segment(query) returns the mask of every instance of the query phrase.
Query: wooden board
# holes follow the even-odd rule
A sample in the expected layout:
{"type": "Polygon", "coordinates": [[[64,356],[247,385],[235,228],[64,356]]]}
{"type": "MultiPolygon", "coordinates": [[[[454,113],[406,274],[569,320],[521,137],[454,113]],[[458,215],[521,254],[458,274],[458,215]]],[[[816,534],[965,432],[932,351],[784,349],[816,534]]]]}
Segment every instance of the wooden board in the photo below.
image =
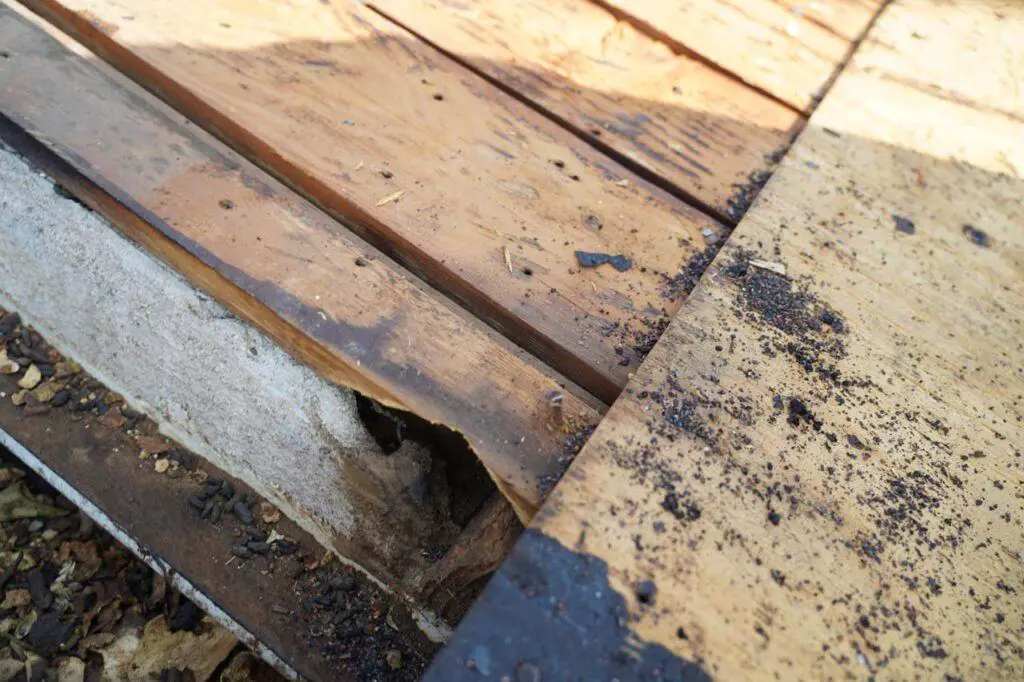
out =
{"type": "MultiPolygon", "coordinates": [[[[911,70],[922,53],[869,41],[855,63],[840,78],[643,367],[600,426],[428,676],[432,680],[475,679],[469,669],[485,665],[492,680],[525,669],[539,679],[588,678],[590,670],[624,679],[719,679],[957,679],[1018,680],[1024,678],[1024,374],[1024,175],[1005,169],[1024,163],[1024,123],[1004,114],[975,108],[892,81],[887,74],[911,70]]],[[[1000,20],[967,22],[973,3],[945,4],[947,60],[987,49],[1000,20]]],[[[934,3],[899,2],[880,18],[879,34],[928,25],[934,3]]],[[[941,86],[971,79],[951,66],[941,86]]],[[[1002,81],[1003,97],[1017,86],[1014,80],[1002,81]]],[[[1005,52],[991,69],[1005,74],[1005,52]]]]}
{"type": "Polygon", "coordinates": [[[891,10],[889,20],[871,36],[879,47],[863,54],[861,62],[864,69],[877,69],[884,78],[980,109],[1001,113],[1020,121],[1024,119],[1024,6],[1014,0],[994,0],[957,4],[918,0],[899,4],[891,10]],[[950,68],[949,47],[963,34],[972,34],[972,42],[957,53],[955,70],[950,68]],[[913,64],[886,60],[886,47],[904,53],[916,52],[919,56],[913,64]]]}
{"type": "Polygon", "coordinates": [[[32,155],[33,161],[111,220],[115,225],[331,381],[461,432],[526,519],[542,500],[542,482],[548,486],[564,465],[566,431],[595,422],[601,405],[517,349],[307,203],[110,69],[79,53],[71,40],[48,35],[39,24],[0,4],[0,113],[52,152],[32,155]],[[566,395],[557,414],[549,397],[555,391],[566,395]]]}
{"type": "Polygon", "coordinates": [[[616,333],[622,326],[640,335],[678,308],[682,295],[665,298],[667,281],[706,246],[702,230],[720,234],[725,228],[665,193],[643,183],[613,161],[370,10],[356,4],[269,0],[189,0],[171,4],[158,0],[32,0],[26,3],[101,56],[308,196],[373,243],[602,399],[611,403],[640,359],[629,336],[616,333]],[[609,267],[581,270],[573,253],[579,250],[628,256],[633,268],[620,273],[609,267]]]}
{"type": "Polygon", "coordinates": [[[601,0],[604,4],[630,17],[651,33],[664,38],[683,50],[692,51],[746,82],[771,94],[801,111],[809,111],[848,52],[850,45],[848,40],[770,0],[663,0],[656,2],[645,0],[601,0]]]}
{"type": "Polygon", "coordinates": [[[860,39],[879,10],[882,3],[878,0],[776,0],[795,15],[804,17],[827,28],[843,38],[852,42],[860,39]]]}
{"type": "Polygon", "coordinates": [[[744,213],[751,194],[747,189],[753,178],[766,176],[802,122],[802,116],[702,62],[673,53],[667,45],[651,38],[595,4],[580,0],[532,0],[514,3],[490,0],[468,4],[455,0],[374,0],[371,5],[452,55],[544,109],[596,144],[604,145],[733,223],[744,213]]]}

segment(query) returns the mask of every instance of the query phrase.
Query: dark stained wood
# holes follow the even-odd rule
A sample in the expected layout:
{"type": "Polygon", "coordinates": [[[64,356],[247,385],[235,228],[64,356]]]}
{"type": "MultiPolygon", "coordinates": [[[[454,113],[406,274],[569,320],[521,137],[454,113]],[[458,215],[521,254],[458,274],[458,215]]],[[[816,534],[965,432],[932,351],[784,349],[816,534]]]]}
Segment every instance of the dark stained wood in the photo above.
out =
{"type": "Polygon", "coordinates": [[[821,95],[849,50],[850,41],[794,12],[772,0],[599,0],[604,4],[634,19],[652,33],[663,37],[719,66],[742,80],[771,94],[801,111],[807,112],[821,95]]]}
{"type": "Polygon", "coordinates": [[[252,0],[185,1],[35,0],[25,3],[136,80],[327,209],[334,216],[599,397],[610,403],[640,359],[631,342],[611,331],[616,324],[638,332],[659,325],[681,302],[664,298],[665,282],[705,247],[704,230],[720,234],[725,228],[678,200],[646,184],[569,133],[365,7],[353,3],[252,0]],[[608,268],[581,270],[573,254],[577,250],[626,255],[635,266],[625,273],[608,268]]]}
{"type": "Polygon", "coordinates": [[[0,113],[20,129],[28,132],[49,151],[32,159],[119,228],[328,379],[462,433],[523,518],[529,518],[542,499],[541,488],[560,472],[566,433],[597,420],[601,404],[499,336],[303,200],[121,76],[87,56],[68,38],[47,35],[36,18],[28,20],[7,6],[0,6],[0,41],[6,56],[0,60],[0,113]],[[566,395],[557,411],[549,398],[554,391],[566,395]]]}
{"type": "Polygon", "coordinates": [[[587,0],[528,0],[521,2],[490,0],[468,3],[457,0],[373,0],[371,5],[447,52],[543,108],[594,142],[608,147],[720,214],[735,221],[746,207],[743,188],[754,176],[769,172],[776,155],[785,147],[804,119],[797,113],[700,61],[674,53],[667,47],[587,0]]]}
{"type": "Polygon", "coordinates": [[[446,682],[475,679],[474,664],[483,660],[492,679],[513,678],[523,660],[544,680],[605,660],[634,672],[620,679],[656,679],[652,669],[685,673],[663,680],[946,679],[1021,680],[1024,676],[1024,515],[1024,376],[1024,122],[1002,111],[1019,97],[1019,74],[1011,69],[1024,20],[1024,5],[1013,2],[942,3],[900,0],[887,9],[658,345],[597,430],[426,678],[446,682]],[[947,96],[972,89],[986,92],[996,111],[947,96]],[[894,75],[917,72],[933,84],[929,92],[893,79],[894,75]],[[970,73],[957,68],[964,54],[983,69],[970,73]]]}
{"type": "Polygon", "coordinates": [[[461,619],[480,589],[477,582],[493,573],[507,556],[523,528],[506,500],[496,493],[473,518],[443,557],[420,573],[406,578],[403,587],[407,593],[417,595],[422,601],[423,605],[449,622],[454,623],[461,619]]]}

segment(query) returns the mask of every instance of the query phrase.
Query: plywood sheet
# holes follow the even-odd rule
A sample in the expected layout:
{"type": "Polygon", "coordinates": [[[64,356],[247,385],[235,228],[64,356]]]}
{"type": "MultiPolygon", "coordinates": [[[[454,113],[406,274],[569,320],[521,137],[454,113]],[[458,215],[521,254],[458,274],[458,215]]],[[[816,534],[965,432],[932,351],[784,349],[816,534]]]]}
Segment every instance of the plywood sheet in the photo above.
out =
{"type": "Polygon", "coordinates": [[[616,152],[732,222],[741,216],[751,196],[750,183],[766,176],[802,121],[801,115],[698,60],[673,53],[669,47],[620,20],[603,8],[585,0],[531,0],[513,3],[491,0],[468,4],[454,0],[374,0],[372,6],[566,123],[587,138],[616,152]]]}
{"type": "MultiPolygon", "coordinates": [[[[1015,170],[1024,160],[1024,126],[1018,120],[893,81],[890,74],[911,71],[924,53],[869,41],[855,61],[873,66],[845,71],[635,379],[612,409],[436,664],[432,679],[463,680],[481,660],[496,679],[523,670],[547,677],[595,672],[625,679],[897,679],[1020,679],[1024,674],[1024,515],[1024,232],[1024,176],[1015,170]]],[[[985,51],[999,24],[966,21],[980,3],[948,4],[948,55],[985,51]]],[[[932,3],[899,2],[879,19],[879,35],[929,26],[932,3]]],[[[931,70],[941,90],[971,78],[950,68],[947,77],[931,70]]],[[[1014,92],[1014,80],[988,87],[997,100],[1014,92]]],[[[1005,54],[989,73],[1005,74],[1005,54]]]]}
{"type": "Polygon", "coordinates": [[[655,34],[666,37],[685,50],[692,51],[748,83],[762,89],[801,111],[809,111],[850,49],[848,40],[771,0],[663,0],[656,2],[645,0],[607,0],[607,5],[633,18],[655,34]]]}
{"type": "Polygon", "coordinates": [[[840,36],[852,42],[858,40],[864,34],[872,19],[880,9],[883,3],[879,0],[777,0],[784,6],[788,8],[794,15],[806,18],[825,27],[840,36]]]}
{"type": "Polygon", "coordinates": [[[583,386],[611,402],[645,351],[644,334],[659,329],[683,299],[669,281],[706,246],[705,229],[713,237],[724,228],[689,206],[641,182],[621,166],[372,11],[354,3],[324,3],[301,0],[189,0],[170,4],[159,0],[34,0],[26,3],[132,77],[320,204],[345,224],[583,386]],[[610,267],[580,268],[576,250],[625,256],[634,266],[622,273],[610,267]]]}

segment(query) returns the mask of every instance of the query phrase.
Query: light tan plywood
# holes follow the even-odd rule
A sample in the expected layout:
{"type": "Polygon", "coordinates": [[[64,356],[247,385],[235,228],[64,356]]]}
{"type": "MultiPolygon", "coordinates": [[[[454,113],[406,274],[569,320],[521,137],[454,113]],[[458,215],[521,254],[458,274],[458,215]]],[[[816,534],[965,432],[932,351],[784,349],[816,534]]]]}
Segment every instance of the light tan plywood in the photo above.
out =
{"type": "MultiPolygon", "coordinates": [[[[1024,672],[1024,249],[1024,175],[1024,126],[1018,120],[899,83],[891,77],[934,55],[870,40],[855,61],[873,66],[844,72],[689,300],[602,423],[434,668],[441,673],[465,668],[485,646],[490,670],[499,677],[527,658],[545,674],[598,659],[621,675],[684,670],[686,679],[1022,679],[1024,672]],[[511,617],[533,608],[532,627],[511,617]],[[591,651],[572,660],[562,652],[591,651]],[[496,613],[509,625],[491,625],[496,613]]],[[[992,12],[984,22],[974,3],[941,3],[949,21],[945,34],[948,57],[987,50],[1000,22],[992,12]]],[[[932,25],[931,3],[901,2],[879,18],[878,35],[932,25]]],[[[1006,71],[1006,54],[983,76],[991,101],[1014,96],[1015,80],[991,78],[1006,71]]],[[[955,89],[971,75],[921,64],[940,90],[955,89]]]]}

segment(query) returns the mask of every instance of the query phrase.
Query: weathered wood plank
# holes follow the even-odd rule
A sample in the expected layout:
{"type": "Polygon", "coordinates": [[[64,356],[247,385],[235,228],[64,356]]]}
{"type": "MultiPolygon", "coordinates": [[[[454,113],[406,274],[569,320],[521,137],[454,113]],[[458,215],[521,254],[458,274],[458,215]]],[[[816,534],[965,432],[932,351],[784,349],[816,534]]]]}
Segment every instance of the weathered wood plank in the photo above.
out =
{"type": "Polygon", "coordinates": [[[656,2],[645,0],[601,0],[603,4],[629,15],[650,30],[707,59],[741,79],[777,97],[801,111],[807,112],[819,97],[849,50],[849,41],[769,0],[663,0],[656,2]]]}
{"type": "MultiPolygon", "coordinates": [[[[984,110],[998,112],[1024,121],[1024,5],[1014,0],[986,0],[982,2],[958,3],[917,0],[913,2],[902,2],[888,10],[888,20],[871,35],[878,48],[866,51],[858,58],[863,69],[878,69],[885,78],[984,110]],[[920,57],[912,62],[894,62],[886,57],[891,49],[901,53],[916,52],[920,57]],[[957,52],[955,63],[951,64],[950,45],[962,44],[964,35],[972,35],[972,41],[957,52]]],[[[1024,173],[1024,168],[1017,167],[1018,174],[1024,173]]]]}
{"type": "Polygon", "coordinates": [[[308,196],[361,235],[604,400],[612,402],[641,354],[614,329],[617,324],[638,334],[658,325],[680,302],[663,298],[667,280],[706,246],[701,230],[722,231],[722,226],[665,193],[639,181],[621,166],[587,147],[569,133],[370,10],[354,3],[230,0],[170,4],[156,0],[32,0],[26,3],[101,56],[308,196]],[[605,267],[580,270],[575,250],[626,255],[635,266],[623,273],[605,267]]]}
{"type": "Polygon", "coordinates": [[[730,220],[736,221],[746,208],[750,178],[766,175],[803,120],[799,114],[705,64],[674,52],[595,4],[579,0],[532,0],[514,3],[490,0],[468,4],[454,0],[413,1],[407,0],[375,0],[370,4],[446,51],[542,107],[596,143],[614,150],[730,220]]]}
{"type": "Polygon", "coordinates": [[[69,39],[46,34],[37,18],[28,19],[0,4],[0,112],[70,165],[70,175],[57,166],[47,168],[115,225],[330,380],[462,433],[525,519],[539,505],[544,485],[560,472],[566,428],[596,422],[599,404],[429,288],[306,202],[106,66],[85,55],[69,39]],[[557,415],[548,397],[553,391],[566,394],[557,415]]]}
{"type": "MultiPolygon", "coordinates": [[[[548,678],[593,667],[625,679],[710,679],[1021,679],[1024,674],[1024,516],[1024,375],[1024,175],[1006,169],[1024,163],[1024,123],[894,82],[890,77],[933,55],[872,42],[855,62],[873,65],[844,72],[703,280],[574,464],[436,664],[431,680],[473,679],[466,670],[482,660],[495,680],[524,665],[548,678]]],[[[984,48],[997,28],[964,20],[973,3],[948,3],[947,59],[984,48]]],[[[879,33],[928,25],[934,3],[905,2],[880,18],[879,33]]],[[[971,78],[951,67],[939,87],[971,78]]],[[[1017,84],[1005,78],[997,94],[1006,98],[1017,84]]],[[[1006,52],[992,70],[1005,74],[1006,52]]]]}

